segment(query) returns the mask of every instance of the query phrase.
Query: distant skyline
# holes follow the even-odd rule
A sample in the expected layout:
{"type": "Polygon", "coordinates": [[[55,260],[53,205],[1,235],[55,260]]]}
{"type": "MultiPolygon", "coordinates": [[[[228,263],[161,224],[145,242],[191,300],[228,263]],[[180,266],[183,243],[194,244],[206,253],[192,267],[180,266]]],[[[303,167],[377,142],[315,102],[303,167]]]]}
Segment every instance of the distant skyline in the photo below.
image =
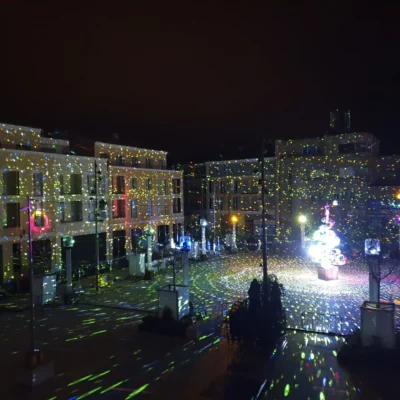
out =
{"type": "Polygon", "coordinates": [[[312,7],[283,1],[272,5],[250,6],[240,0],[228,6],[215,2],[162,1],[144,2],[123,0],[114,2],[98,1],[95,6],[85,3],[76,5],[62,1],[27,5],[17,1],[0,3],[2,23],[0,39],[3,49],[2,76],[4,80],[0,100],[0,122],[71,131],[71,141],[82,137],[113,142],[113,133],[118,132],[122,144],[168,150],[172,161],[209,160],[225,158],[257,156],[262,138],[270,140],[321,136],[329,129],[329,112],[336,109],[350,109],[352,114],[352,131],[370,131],[380,140],[383,153],[400,153],[398,112],[400,108],[398,67],[400,63],[398,15],[399,5],[382,2],[370,7],[358,7],[352,2],[330,2],[312,7]]]}

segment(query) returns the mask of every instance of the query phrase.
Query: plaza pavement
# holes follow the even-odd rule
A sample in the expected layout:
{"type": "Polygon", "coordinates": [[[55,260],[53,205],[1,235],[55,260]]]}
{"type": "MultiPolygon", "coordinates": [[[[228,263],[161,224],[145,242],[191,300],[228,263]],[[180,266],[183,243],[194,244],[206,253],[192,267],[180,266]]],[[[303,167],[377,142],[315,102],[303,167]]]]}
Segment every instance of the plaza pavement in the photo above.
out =
{"type": "MultiPolygon", "coordinates": [[[[136,328],[143,314],[131,309],[154,310],[157,306],[156,289],[171,281],[172,277],[168,272],[153,281],[121,282],[95,296],[81,299],[96,305],[81,304],[53,309],[43,309],[37,314],[36,342],[47,356],[56,362],[56,377],[31,393],[28,397],[34,399],[123,398],[145,396],[152,398],[163,398],[162,393],[174,380],[188,382],[187,372],[203,365],[221,365],[197,382],[198,397],[207,392],[209,397],[214,392],[219,390],[216,381],[223,382],[230,376],[219,372],[224,365],[223,358],[232,359],[232,353],[218,329],[195,343],[184,339],[168,338],[137,332],[136,328]],[[227,354],[223,357],[210,358],[216,348],[227,354]]],[[[316,267],[308,261],[290,254],[282,254],[269,259],[270,272],[276,274],[286,290],[285,302],[289,326],[298,327],[304,323],[300,312],[305,310],[307,318],[314,315],[313,328],[320,324],[332,325],[329,330],[337,329],[337,319],[321,318],[317,316],[321,313],[337,314],[341,316],[344,325],[351,331],[359,324],[359,306],[365,298],[367,291],[367,268],[360,262],[354,262],[341,268],[339,282],[323,282],[316,279],[316,267]]],[[[230,303],[236,299],[245,297],[249,283],[255,277],[261,278],[260,255],[247,253],[191,265],[191,291],[193,303],[218,312],[222,303],[230,303]]],[[[321,360],[336,372],[337,366],[331,346],[336,346],[337,342],[316,341],[313,359],[309,350],[303,351],[306,336],[302,335],[300,339],[289,338],[287,350],[281,355],[277,355],[275,369],[267,376],[270,382],[275,381],[269,393],[277,393],[275,398],[281,398],[285,391],[302,395],[303,390],[298,390],[299,386],[307,386],[298,376],[303,376],[314,363],[306,362],[309,357],[322,365],[321,360]],[[321,358],[317,353],[328,347],[321,358]],[[326,351],[332,354],[328,361],[326,351]]],[[[29,313],[0,314],[0,348],[3,359],[0,372],[5,384],[1,386],[0,398],[13,399],[27,398],[26,392],[15,389],[16,365],[21,364],[29,342],[29,313]]],[[[342,383],[329,390],[336,381],[329,385],[330,380],[324,371],[329,387],[325,387],[323,381],[304,390],[319,393],[315,388],[323,390],[325,398],[345,398],[354,392],[350,383],[342,383]]],[[[394,283],[383,287],[383,296],[399,300],[400,292],[395,279],[394,283]]],[[[313,381],[322,376],[323,367],[312,372],[308,379],[313,381]]]]}

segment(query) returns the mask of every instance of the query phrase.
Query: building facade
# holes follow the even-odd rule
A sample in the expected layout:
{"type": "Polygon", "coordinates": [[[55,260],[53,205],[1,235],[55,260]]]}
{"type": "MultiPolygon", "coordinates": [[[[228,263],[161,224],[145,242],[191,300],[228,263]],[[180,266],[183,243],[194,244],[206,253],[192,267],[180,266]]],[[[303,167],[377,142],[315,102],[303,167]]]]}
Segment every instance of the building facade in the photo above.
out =
{"type": "MultiPolygon", "coordinates": [[[[259,159],[253,159],[233,160],[210,162],[205,162],[207,179],[206,192],[206,206],[208,223],[218,231],[222,233],[232,228],[231,218],[234,214],[238,219],[238,237],[261,236],[261,176],[259,159]]],[[[265,187],[266,217],[268,233],[274,235],[276,223],[276,164],[274,158],[265,158],[265,187]]]]}
{"type": "Polygon", "coordinates": [[[94,157],[84,157],[70,154],[69,141],[44,137],[40,129],[0,124],[0,164],[2,175],[0,182],[2,193],[0,215],[2,222],[0,240],[0,284],[9,279],[18,278],[28,273],[29,241],[29,225],[33,241],[33,258],[35,267],[41,272],[55,271],[61,269],[63,262],[63,236],[74,236],[76,243],[74,250],[76,260],[82,250],[95,249],[95,210],[98,209],[99,221],[98,226],[101,260],[109,261],[135,249],[140,232],[150,225],[154,227],[159,241],[163,242],[172,237],[178,238],[183,220],[182,187],[182,172],[166,170],[166,152],[100,143],[95,144],[94,157]],[[28,196],[30,200],[30,221],[28,221],[28,196]]]}
{"type": "Polygon", "coordinates": [[[322,221],[324,205],[328,204],[333,205],[332,214],[335,221],[335,229],[353,244],[361,246],[366,236],[376,234],[372,222],[381,226],[393,224],[395,208],[391,207],[391,212],[386,208],[386,221],[382,214],[374,215],[371,211],[372,204],[385,203],[393,204],[396,187],[390,187],[389,182],[399,173],[400,157],[395,156],[387,157],[379,156],[379,141],[370,133],[345,133],[337,135],[326,135],[321,138],[298,140],[276,141],[277,174],[278,178],[278,206],[277,219],[280,237],[288,239],[297,237],[299,233],[298,215],[303,214],[307,217],[309,230],[313,229],[322,221]]]}

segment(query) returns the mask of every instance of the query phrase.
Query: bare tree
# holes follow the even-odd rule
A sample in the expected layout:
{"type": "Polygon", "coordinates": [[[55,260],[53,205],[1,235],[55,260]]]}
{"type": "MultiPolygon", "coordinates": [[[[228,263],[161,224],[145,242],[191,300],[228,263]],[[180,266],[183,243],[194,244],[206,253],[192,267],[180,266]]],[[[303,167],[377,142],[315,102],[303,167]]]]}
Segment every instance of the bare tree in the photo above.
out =
{"type": "MultiPolygon", "coordinates": [[[[389,285],[393,284],[397,279],[397,274],[400,269],[400,260],[397,258],[386,258],[381,255],[375,257],[367,257],[367,262],[369,266],[370,282],[371,285],[371,279],[375,282],[377,291],[376,296],[378,303],[380,302],[381,288],[382,284],[389,285]]],[[[371,289],[370,291],[370,297],[371,295],[371,289]]]]}

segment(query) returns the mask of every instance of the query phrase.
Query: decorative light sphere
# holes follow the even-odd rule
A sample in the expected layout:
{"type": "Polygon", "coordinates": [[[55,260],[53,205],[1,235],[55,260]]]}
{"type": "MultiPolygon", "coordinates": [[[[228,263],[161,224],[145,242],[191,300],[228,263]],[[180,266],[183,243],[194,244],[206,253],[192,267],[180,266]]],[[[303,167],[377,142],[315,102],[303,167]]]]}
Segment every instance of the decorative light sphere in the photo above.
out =
{"type": "Polygon", "coordinates": [[[397,194],[396,192],[395,198],[398,200],[400,200],[400,192],[398,192],[397,194]]]}
{"type": "Polygon", "coordinates": [[[307,219],[305,215],[300,215],[299,218],[299,222],[302,224],[306,223],[307,219]]]}
{"type": "Polygon", "coordinates": [[[202,227],[206,227],[207,225],[207,220],[203,219],[201,219],[200,223],[202,227]]]}
{"type": "Polygon", "coordinates": [[[333,200],[332,206],[333,205],[334,206],[338,206],[338,201],[337,200],[333,200]]]}
{"type": "Polygon", "coordinates": [[[234,223],[238,222],[238,217],[235,215],[234,214],[231,218],[231,222],[234,223]]]}

